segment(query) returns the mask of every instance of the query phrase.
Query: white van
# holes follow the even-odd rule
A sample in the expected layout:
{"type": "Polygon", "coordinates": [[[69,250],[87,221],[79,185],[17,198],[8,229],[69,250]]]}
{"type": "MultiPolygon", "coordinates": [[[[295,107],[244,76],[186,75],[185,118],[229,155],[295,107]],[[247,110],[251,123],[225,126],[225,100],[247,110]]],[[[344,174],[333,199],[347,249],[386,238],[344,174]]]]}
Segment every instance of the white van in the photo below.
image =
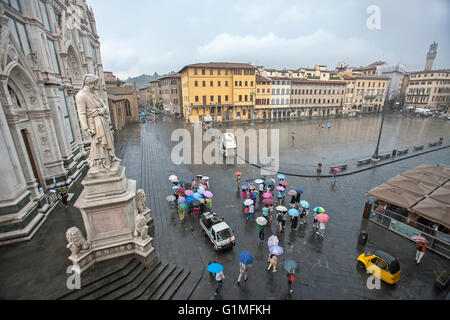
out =
{"type": "Polygon", "coordinates": [[[220,150],[222,154],[226,157],[231,157],[236,155],[236,151],[237,147],[235,138],[234,134],[227,132],[223,134],[222,135],[219,144],[220,150]]]}

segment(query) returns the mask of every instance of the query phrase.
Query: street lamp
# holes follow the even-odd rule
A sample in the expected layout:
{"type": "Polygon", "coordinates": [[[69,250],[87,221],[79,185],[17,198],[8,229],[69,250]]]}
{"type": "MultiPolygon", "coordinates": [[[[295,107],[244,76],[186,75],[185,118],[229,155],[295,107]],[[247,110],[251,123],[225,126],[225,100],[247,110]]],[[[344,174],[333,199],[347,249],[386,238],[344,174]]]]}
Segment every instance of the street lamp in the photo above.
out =
{"type": "MultiPolygon", "coordinates": [[[[384,110],[385,109],[383,105],[382,114],[382,120],[380,128],[378,140],[375,152],[372,157],[373,162],[374,161],[378,161],[380,160],[379,153],[379,148],[384,122],[385,117],[384,110]]],[[[380,93],[382,94],[378,94],[377,97],[383,97],[384,93],[380,93]]]]}

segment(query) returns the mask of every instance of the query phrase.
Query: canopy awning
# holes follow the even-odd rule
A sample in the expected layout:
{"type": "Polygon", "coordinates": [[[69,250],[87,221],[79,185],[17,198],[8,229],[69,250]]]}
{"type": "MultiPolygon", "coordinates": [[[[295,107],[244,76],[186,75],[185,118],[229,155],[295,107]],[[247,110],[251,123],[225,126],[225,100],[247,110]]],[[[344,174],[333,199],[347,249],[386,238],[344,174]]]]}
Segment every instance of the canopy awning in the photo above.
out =
{"type": "Polygon", "coordinates": [[[406,190],[420,195],[425,196],[429,194],[436,189],[436,186],[425,182],[415,180],[413,178],[401,175],[399,175],[386,182],[386,184],[406,190]]]}
{"type": "Polygon", "coordinates": [[[410,208],[424,198],[424,196],[419,194],[402,189],[385,183],[369,191],[368,194],[371,196],[392,204],[405,208],[410,208]]]}
{"type": "Polygon", "coordinates": [[[435,200],[431,198],[426,198],[412,208],[413,212],[427,219],[450,228],[450,204],[443,204],[442,202],[435,200]]]}

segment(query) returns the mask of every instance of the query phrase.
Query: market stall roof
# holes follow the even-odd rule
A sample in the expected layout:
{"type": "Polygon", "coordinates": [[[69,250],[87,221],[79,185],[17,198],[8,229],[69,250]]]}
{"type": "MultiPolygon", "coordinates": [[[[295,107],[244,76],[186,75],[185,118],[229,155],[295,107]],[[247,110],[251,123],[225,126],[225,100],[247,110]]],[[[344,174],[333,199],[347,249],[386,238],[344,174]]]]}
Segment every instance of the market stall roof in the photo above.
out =
{"type": "Polygon", "coordinates": [[[390,185],[386,183],[372,189],[367,193],[371,196],[395,205],[406,208],[410,208],[418,202],[424,198],[424,196],[401,188],[390,185]]]}
{"type": "Polygon", "coordinates": [[[439,201],[435,200],[431,198],[426,198],[413,207],[412,210],[415,213],[427,219],[445,226],[450,229],[450,204],[445,204],[439,201]]]}
{"type": "Polygon", "coordinates": [[[383,184],[374,188],[368,192],[368,195],[389,203],[405,208],[425,218],[446,226],[450,228],[450,214],[449,210],[450,202],[450,168],[439,166],[421,165],[397,176],[383,184]]]}

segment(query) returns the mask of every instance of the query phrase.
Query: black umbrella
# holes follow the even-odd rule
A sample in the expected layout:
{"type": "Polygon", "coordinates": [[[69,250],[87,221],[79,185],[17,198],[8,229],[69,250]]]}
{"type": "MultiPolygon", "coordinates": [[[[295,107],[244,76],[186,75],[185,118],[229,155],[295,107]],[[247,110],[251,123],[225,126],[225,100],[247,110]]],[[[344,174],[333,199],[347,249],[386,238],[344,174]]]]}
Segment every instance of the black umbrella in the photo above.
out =
{"type": "Polygon", "coordinates": [[[200,201],[196,199],[197,200],[193,200],[191,203],[193,207],[197,207],[201,206],[201,202],[200,201]]]}

